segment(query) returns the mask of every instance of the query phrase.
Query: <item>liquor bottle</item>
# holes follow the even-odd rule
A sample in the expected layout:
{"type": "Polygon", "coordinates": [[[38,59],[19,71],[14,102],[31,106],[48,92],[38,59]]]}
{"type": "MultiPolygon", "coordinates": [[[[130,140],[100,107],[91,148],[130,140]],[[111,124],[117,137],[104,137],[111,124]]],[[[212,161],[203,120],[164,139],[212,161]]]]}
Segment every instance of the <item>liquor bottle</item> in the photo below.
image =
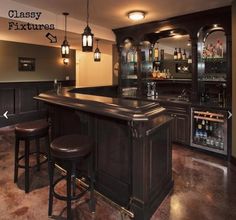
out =
{"type": "Polygon", "coordinates": [[[138,55],[137,51],[134,51],[134,62],[137,62],[138,60],[138,55]]]}
{"type": "Polygon", "coordinates": [[[184,48],[184,54],[183,52],[182,59],[185,60],[186,60],[187,56],[186,58],[186,52],[184,48]]]}
{"type": "Polygon", "coordinates": [[[154,60],[157,61],[158,61],[159,57],[159,51],[158,47],[155,47],[154,50],[154,60]]]}
{"type": "Polygon", "coordinates": [[[221,57],[220,46],[220,40],[218,40],[216,44],[216,48],[215,46],[216,52],[216,57],[221,57]]]}
{"type": "Polygon", "coordinates": [[[177,60],[178,58],[177,48],[175,48],[174,55],[174,60],[177,60]]]}
{"type": "Polygon", "coordinates": [[[221,41],[220,46],[220,56],[222,59],[224,55],[222,54],[224,53],[223,50],[223,45],[221,41]]]}
{"type": "Polygon", "coordinates": [[[179,50],[177,54],[177,59],[180,60],[182,59],[182,55],[181,48],[179,48],[179,50]]]}
{"type": "Polygon", "coordinates": [[[192,62],[192,58],[190,54],[189,53],[188,60],[188,64],[191,64],[192,62]]]}
{"type": "Polygon", "coordinates": [[[153,51],[151,47],[149,50],[149,62],[152,62],[153,60],[153,51]]]}
{"type": "Polygon", "coordinates": [[[163,61],[164,61],[164,49],[161,49],[160,52],[160,60],[163,61]]]}

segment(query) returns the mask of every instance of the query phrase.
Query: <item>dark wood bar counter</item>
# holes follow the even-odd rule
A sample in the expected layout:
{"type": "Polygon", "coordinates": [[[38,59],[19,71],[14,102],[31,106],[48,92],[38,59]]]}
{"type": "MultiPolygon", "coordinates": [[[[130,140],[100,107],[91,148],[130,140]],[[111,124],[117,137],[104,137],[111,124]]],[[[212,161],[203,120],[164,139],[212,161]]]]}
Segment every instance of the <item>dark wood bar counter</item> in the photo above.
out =
{"type": "Polygon", "coordinates": [[[133,213],[136,220],[145,220],[149,219],[172,188],[173,184],[172,177],[171,130],[170,128],[171,118],[165,113],[165,109],[158,104],[158,103],[100,96],[78,93],[72,88],[63,88],[60,92],[51,91],[40,94],[35,98],[47,103],[52,124],[52,139],[63,135],[76,133],[90,136],[94,143],[95,161],[94,167],[96,174],[96,190],[107,197],[111,200],[133,213]]]}

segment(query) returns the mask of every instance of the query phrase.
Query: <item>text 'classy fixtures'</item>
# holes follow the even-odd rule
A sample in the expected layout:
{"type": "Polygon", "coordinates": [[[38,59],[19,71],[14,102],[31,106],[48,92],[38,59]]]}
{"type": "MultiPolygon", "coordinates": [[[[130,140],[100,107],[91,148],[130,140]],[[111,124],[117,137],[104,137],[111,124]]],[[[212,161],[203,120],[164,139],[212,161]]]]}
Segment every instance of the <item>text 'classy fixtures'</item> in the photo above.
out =
{"type": "Polygon", "coordinates": [[[82,35],[82,51],[85,52],[92,52],[93,50],[93,35],[90,28],[88,24],[89,20],[89,0],[87,0],[87,25],[82,35]]]}
{"type": "Polygon", "coordinates": [[[70,14],[66,12],[63,13],[63,14],[65,17],[65,37],[63,42],[61,46],[61,50],[62,58],[69,58],[70,48],[70,46],[67,40],[67,16],[70,14]]]}
{"type": "Polygon", "coordinates": [[[96,39],[97,43],[97,47],[94,52],[94,61],[96,62],[100,62],[101,60],[101,53],[98,47],[98,41],[100,40],[96,39]]]}

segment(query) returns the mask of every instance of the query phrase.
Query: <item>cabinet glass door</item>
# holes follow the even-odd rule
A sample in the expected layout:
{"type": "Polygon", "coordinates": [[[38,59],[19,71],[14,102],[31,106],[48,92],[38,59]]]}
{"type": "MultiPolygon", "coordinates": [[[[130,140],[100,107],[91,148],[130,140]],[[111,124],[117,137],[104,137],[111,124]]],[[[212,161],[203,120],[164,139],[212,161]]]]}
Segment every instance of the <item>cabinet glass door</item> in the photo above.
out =
{"type": "Polygon", "coordinates": [[[138,56],[137,47],[134,46],[130,43],[126,43],[121,49],[121,55],[120,80],[120,88],[123,96],[129,96],[136,95],[136,93],[138,85],[138,56]]]}
{"type": "Polygon", "coordinates": [[[227,47],[226,42],[226,38],[224,30],[220,26],[216,25],[211,26],[202,28],[199,33],[198,50],[198,75],[199,97],[201,102],[209,102],[216,105],[225,106],[226,104],[226,99],[227,77],[227,62],[226,55],[227,51],[226,50],[227,47]]]}

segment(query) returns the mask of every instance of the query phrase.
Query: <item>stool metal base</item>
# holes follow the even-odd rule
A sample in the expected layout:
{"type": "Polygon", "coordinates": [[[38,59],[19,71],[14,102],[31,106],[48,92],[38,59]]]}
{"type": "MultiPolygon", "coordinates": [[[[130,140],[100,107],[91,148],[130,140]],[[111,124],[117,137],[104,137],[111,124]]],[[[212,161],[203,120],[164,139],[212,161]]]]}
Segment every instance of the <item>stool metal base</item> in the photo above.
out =
{"type": "Polygon", "coordinates": [[[47,146],[48,149],[49,147],[49,135],[47,134],[41,134],[40,136],[32,137],[30,136],[29,138],[25,137],[18,137],[16,134],[15,147],[15,156],[14,175],[14,183],[17,183],[18,181],[18,169],[21,168],[25,169],[25,193],[28,193],[29,191],[29,169],[35,167],[37,167],[37,171],[40,171],[40,166],[48,160],[46,159],[40,162],[40,155],[45,156],[45,154],[40,151],[40,144],[39,142],[40,138],[44,137],[45,139],[45,143],[47,146]],[[19,157],[20,140],[21,141],[25,141],[25,148],[24,155],[23,155],[19,157]],[[35,154],[36,156],[36,164],[35,166],[31,166],[29,165],[29,161],[30,155],[32,155],[35,154]],[[30,152],[30,140],[33,140],[34,138],[36,145],[36,152],[30,152]],[[25,160],[24,165],[20,164],[20,162],[23,158],[25,160]]]}
{"type": "Polygon", "coordinates": [[[71,202],[76,200],[80,198],[88,191],[90,192],[89,209],[90,207],[91,212],[95,212],[95,208],[96,202],[94,198],[94,176],[89,165],[89,170],[91,177],[89,178],[90,182],[90,183],[88,187],[83,187],[81,192],[76,195],[75,193],[76,185],[76,163],[79,158],[75,159],[76,160],[64,160],[67,161],[65,162],[70,163],[69,169],[67,166],[66,172],[66,176],[63,176],[54,181],[54,171],[56,164],[56,162],[52,158],[48,160],[49,168],[49,177],[50,181],[49,196],[49,202],[48,215],[52,217],[53,201],[53,197],[67,202],[67,219],[72,219],[72,217],[71,202]],[[66,179],[67,196],[63,196],[55,192],[55,188],[58,183],[64,179],[66,179]]]}

